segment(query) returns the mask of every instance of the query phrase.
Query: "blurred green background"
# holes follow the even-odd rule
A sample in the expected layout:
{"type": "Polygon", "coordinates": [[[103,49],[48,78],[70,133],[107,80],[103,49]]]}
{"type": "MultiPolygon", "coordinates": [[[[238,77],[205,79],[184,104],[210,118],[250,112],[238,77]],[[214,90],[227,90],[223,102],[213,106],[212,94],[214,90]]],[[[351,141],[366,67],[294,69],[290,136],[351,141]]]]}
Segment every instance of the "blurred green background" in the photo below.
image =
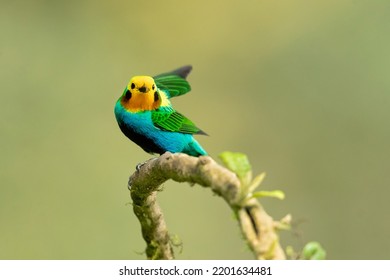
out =
{"type": "MultiPolygon", "coordinates": [[[[113,114],[114,104],[131,76],[141,74],[154,75],[190,63],[195,68],[189,78],[193,92],[172,101],[175,107],[212,136],[196,138],[213,157],[226,150],[247,153],[255,173],[267,172],[263,190],[283,189],[287,196],[286,200],[264,199],[263,203],[269,213],[277,219],[290,212],[295,220],[293,230],[281,234],[282,246],[293,245],[297,250],[310,240],[317,240],[324,246],[330,259],[390,259],[389,187],[390,139],[390,66],[390,1],[329,0],[313,1],[267,0],[229,1],[12,1],[0,0],[0,150],[0,259],[144,259],[144,245],[138,222],[132,212],[126,181],[137,164],[151,157],[121,134],[113,114]]],[[[222,200],[201,187],[168,182],[158,197],[171,233],[178,235],[183,244],[182,253],[176,253],[178,259],[251,259],[252,255],[246,247],[230,210],[222,200]]]]}

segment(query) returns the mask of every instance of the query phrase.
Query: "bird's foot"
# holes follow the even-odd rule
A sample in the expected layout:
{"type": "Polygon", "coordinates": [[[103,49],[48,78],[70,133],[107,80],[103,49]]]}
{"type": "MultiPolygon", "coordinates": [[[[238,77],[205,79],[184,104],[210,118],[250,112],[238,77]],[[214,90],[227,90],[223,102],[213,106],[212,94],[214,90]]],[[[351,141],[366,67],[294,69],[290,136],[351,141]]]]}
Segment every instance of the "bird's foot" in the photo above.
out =
{"type": "Polygon", "coordinates": [[[141,163],[140,163],[136,165],[136,170],[137,172],[140,171],[140,168],[147,163],[145,162],[141,163]]]}
{"type": "Polygon", "coordinates": [[[142,167],[143,166],[147,163],[151,161],[158,159],[156,158],[152,158],[142,163],[137,164],[136,166],[136,170],[137,172],[140,171],[140,170],[142,167]]]}

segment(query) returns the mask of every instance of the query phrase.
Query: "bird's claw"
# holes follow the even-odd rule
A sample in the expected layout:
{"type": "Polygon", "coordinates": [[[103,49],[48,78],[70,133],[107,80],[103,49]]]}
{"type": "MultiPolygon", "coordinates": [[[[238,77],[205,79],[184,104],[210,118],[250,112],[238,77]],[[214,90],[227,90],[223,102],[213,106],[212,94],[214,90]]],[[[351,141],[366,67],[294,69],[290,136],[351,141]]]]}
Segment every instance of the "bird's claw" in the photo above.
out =
{"type": "Polygon", "coordinates": [[[137,164],[136,166],[136,170],[137,172],[140,171],[141,167],[146,164],[146,163],[150,160],[146,161],[142,163],[137,164]]]}
{"type": "Polygon", "coordinates": [[[136,170],[137,172],[140,171],[141,167],[143,166],[150,161],[156,160],[158,158],[153,158],[151,159],[150,159],[142,163],[137,164],[136,166],[136,170]]]}
{"type": "Polygon", "coordinates": [[[140,163],[136,165],[136,170],[137,172],[141,170],[140,169],[146,162],[142,163],[140,163]]]}

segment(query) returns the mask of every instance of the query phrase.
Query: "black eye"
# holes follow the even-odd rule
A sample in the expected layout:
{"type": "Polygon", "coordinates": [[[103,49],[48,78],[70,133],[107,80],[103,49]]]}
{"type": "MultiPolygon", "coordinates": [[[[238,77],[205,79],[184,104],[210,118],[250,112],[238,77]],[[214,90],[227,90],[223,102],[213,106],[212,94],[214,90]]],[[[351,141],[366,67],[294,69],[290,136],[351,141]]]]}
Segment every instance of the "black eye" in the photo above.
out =
{"type": "Polygon", "coordinates": [[[132,95],[130,91],[128,89],[125,94],[125,97],[127,100],[131,98],[132,95]]]}
{"type": "Polygon", "coordinates": [[[135,88],[135,84],[133,82],[131,85],[131,89],[134,89],[135,88]]]}
{"type": "Polygon", "coordinates": [[[155,85],[153,83],[152,90],[156,89],[155,88],[155,85]]]}

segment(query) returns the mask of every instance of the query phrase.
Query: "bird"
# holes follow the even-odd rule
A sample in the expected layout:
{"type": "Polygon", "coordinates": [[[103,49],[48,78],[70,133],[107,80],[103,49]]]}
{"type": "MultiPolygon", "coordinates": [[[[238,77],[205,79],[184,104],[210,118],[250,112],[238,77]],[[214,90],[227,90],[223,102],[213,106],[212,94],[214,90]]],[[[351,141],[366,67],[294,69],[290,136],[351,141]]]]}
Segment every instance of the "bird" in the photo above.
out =
{"type": "Polygon", "coordinates": [[[187,93],[192,89],[186,78],[192,69],[192,65],[186,65],[175,70],[154,76],[135,76],[131,78],[115,105],[114,113],[120,129],[124,135],[139,146],[146,152],[152,154],[162,154],[166,152],[177,153],[183,153],[195,157],[208,155],[204,148],[199,144],[193,136],[194,134],[207,135],[204,131],[198,128],[193,122],[173,108],[170,99],[187,93]]]}

